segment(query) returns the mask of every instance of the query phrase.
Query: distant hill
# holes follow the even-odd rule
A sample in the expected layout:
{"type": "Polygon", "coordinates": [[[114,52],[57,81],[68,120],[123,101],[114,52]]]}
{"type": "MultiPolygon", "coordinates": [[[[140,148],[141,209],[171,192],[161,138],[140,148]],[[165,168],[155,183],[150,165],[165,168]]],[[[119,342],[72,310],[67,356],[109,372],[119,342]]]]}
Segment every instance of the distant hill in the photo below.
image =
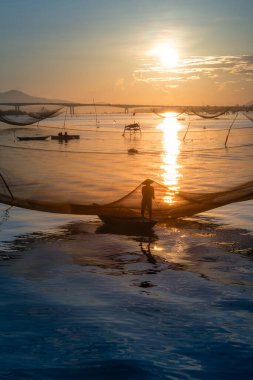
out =
{"type": "Polygon", "coordinates": [[[8,90],[10,91],[2,92],[0,94],[0,103],[15,103],[29,102],[33,103],[40,102],[55,102],[68,103],[68,101],[56,99],[52,99],[36,97],[26,94],[24,92],[17,90],[8,90]]]}

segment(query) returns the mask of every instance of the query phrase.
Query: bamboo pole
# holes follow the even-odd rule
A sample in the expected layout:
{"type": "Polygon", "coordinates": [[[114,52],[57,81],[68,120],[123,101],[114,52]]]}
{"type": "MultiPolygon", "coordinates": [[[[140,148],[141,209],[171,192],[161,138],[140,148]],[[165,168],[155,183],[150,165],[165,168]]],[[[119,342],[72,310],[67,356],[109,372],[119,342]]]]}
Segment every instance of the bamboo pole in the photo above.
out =
{"type": "Polygon", "coordinates": [[[228,130],[228,131],[225,142],[225,147],[227,147],[227,143],[230,132],[233,126],[238,115],[238,112],[237,112],[235,117],[232,122],[228,130]]]}

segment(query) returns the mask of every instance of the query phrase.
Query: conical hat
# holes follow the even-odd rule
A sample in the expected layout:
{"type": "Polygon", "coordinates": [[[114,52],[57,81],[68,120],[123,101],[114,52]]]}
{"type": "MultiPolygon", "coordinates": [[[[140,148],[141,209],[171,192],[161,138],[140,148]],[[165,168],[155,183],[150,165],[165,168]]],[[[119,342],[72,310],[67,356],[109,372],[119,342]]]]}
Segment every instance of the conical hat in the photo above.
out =
{"type": "Polygon", "coordinates": [[[141,183],[145,185],[153,183],[155,181],[148,179],[147,179],[141,183]]]}

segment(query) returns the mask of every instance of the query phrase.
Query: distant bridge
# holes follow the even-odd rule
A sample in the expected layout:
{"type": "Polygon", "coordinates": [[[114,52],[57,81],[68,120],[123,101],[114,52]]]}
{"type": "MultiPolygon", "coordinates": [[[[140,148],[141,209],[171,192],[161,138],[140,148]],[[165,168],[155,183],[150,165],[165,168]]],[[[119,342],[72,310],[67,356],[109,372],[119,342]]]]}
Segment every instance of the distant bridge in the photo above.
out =
{"type": "Polygon", "coordinates": [[[208,105],[206,106],[174,105],[130,104],[99,103],[89,103],[67,102],[1,102],[0,106],[9,106],[14,107],[15,111],[19,111],[21,107],[27,106],[38,105],[45,106],[49,105],[51,106],[68,107],[70,110],[70,114],[74,114],[75,107],[103,107],[120,108],[125,110],[125,113],[128,113],[130,108],[134,112],[152,112],[156,113],[169,112],[175,112],[179,113],[190,112],[229,112],[234,113],[242,111],[246,112],[253,111],[253,104],[249,105],[220,106],[212,106],[208,105]]]}

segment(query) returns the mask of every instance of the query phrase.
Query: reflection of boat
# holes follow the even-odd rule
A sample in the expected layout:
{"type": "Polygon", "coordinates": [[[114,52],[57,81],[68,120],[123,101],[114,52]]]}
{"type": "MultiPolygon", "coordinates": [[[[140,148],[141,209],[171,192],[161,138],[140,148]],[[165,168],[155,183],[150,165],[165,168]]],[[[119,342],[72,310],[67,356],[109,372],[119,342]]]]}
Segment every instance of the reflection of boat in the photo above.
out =
{"type": "Polygon", "coordinates": [[[152,229],[157,222],[157,221],[144,218],[140,217],[123,217],[111,216],[99,215],[99,218],[106,224],[112,226],[116,228],[125,229],[129,229],[133,230],[144,231],[152,229]]]}
{"type": "Polygon", "coordinates": [[[28,136],[18,137],[16,138],[20,141],[25,141],[40,140],[45,140],[49,138],[51,136],[49,135],[45,136],[28,136]]]}
{"type": "Polygon", "coordinates": [[[72,135],[66,134],[68,135],[51,135],[51,139],[54,140],[62,141],[66,141],[74,139],[80,139],[80,135],[72,135]]]}

